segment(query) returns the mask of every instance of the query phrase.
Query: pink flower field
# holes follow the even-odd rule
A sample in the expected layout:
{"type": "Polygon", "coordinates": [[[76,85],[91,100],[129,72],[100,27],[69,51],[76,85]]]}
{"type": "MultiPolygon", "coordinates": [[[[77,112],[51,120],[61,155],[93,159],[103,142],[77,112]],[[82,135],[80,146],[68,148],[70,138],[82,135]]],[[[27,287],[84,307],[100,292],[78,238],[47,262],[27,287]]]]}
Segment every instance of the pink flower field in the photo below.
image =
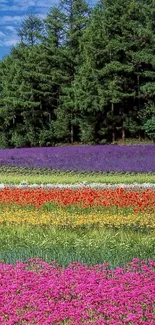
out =
{"type": "Polygon", "coordinates": [[[77,325],[82,324],[86,325],[90,324],[99,325],[151,325],[155,325],[155,263],[151,259],[147,262],[135,259],[125,267],[111,270],[108,264],[92,266],[90,267],[85,264],[74,263],[66,268],[64,268],[54,263],[48,264],[39,259],[31,259],[23,263],[19,262],[14,265],[0,263],[0,324],[5,325],[58,325],[62,324],[77,325]]]}

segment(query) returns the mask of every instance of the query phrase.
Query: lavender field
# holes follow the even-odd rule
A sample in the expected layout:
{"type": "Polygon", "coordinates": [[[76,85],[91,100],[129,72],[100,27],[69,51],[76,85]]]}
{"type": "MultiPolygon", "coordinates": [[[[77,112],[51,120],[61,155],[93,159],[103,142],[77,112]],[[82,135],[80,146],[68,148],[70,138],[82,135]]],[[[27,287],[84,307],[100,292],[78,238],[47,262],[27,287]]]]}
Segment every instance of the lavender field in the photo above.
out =
{"type": "Polygon", "coordinates": [[[82,146],[75,146],[31,148],[9,149],[0,149],[0,165],[39,168],[49,168],[54,170],[71,171],[90,171],[113,172],[155,172],[155,144],[150,145],[110,145],[90,146],[86,145],[82,146]]]}

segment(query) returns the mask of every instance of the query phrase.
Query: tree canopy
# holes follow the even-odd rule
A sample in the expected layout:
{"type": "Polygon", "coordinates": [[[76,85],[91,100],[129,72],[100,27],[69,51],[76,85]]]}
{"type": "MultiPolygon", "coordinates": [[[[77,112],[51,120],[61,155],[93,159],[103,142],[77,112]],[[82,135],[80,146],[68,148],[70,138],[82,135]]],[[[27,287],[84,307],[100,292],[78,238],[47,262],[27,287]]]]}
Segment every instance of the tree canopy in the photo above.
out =
{"type": "Polygon", "coordinates": [[[83,0],[60,0],[59,4],[51,8],[47,16],[44,20],[32,15],[27,16],[21,24],[18,34],[20,38],[19,43],[13,47],[9,55],[0,61],[0,147],[49,146],[62,142],[67,143],[79,142],[86,143],[115,143],[119,138],[134,137],[155,139],[155,2],[147,0],[101,0],[92,8],[83,0]]]}

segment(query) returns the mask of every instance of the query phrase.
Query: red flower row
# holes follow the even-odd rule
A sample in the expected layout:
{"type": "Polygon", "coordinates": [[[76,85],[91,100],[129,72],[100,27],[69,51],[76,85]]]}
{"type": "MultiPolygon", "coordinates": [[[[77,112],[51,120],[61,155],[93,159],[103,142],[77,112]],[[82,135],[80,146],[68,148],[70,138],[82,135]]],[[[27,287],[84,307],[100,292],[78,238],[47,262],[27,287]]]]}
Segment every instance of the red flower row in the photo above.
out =
{"type": "Polygon", "coordinates": [[[146,211],[151,212],[155,211],[155,191],[150,189],[144,190],[127,190],[123,188],[119,189],[91,189],[87,188],[81,189],[49,189],[51,190],[41,188],[37,189],[14,189],[6,188],[0,191],[0,202],[4,204],[8,204],[15,203],[21,206],[32,205],[36,208],[40,208],[42,206],[46,203],[52,202],[59,206],[78,205],[84,208],[88,207],[97,206],[101,206],[108,207],[115,206],[119,208],[133,208],[135,212],[142,211],[146,211]]]}

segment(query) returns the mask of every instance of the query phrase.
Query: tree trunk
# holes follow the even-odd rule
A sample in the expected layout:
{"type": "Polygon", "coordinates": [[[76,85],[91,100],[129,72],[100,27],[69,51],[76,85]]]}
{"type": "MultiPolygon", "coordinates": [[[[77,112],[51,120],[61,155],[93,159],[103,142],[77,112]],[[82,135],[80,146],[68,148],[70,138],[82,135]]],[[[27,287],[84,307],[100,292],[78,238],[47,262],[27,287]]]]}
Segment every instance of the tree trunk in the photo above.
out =
{"type": "Polygon", "coordinates": [[[71,122],[71,126],[70,135],[71,137],[70,138],[72,144],[74,141],[74,133],[73,124],[71,122]]]}
{"type": "Polygon", "coordinates": [[[138,102],[138,113],[140,109],[140,79],[138,75],[137,77],[137,88],[138,102]]]}
{"type": "MultiPolygon", "coordinates": [[[[116,137],[115,136],[115,131],[113,129],[112,136],[112,142],[114,142],[116,137]]],[[[114,103],[112,103],[111,106],[111,111],[114,115],[114,103]]]]}
{"type": "Polygon", "coordinates": [[[125,135],[125,129],[126,128],[122,127],[122,139],[124,143],[125,135]]]}

